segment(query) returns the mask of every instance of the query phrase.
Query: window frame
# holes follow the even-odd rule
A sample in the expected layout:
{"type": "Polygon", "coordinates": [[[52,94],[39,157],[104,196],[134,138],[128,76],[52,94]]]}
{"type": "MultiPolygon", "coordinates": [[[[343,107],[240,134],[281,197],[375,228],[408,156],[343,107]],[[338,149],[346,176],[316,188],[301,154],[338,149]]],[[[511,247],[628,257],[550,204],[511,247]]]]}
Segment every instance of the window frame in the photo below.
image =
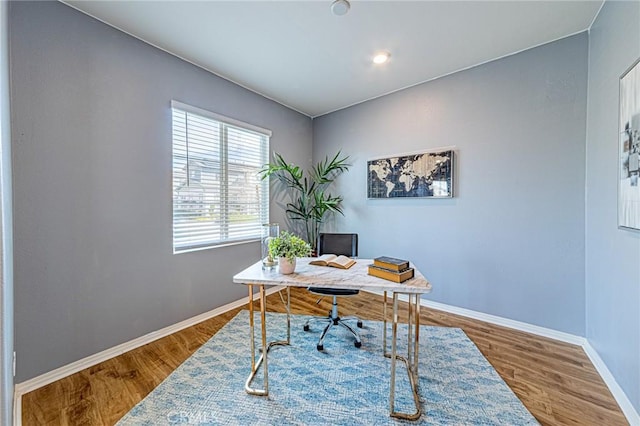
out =
{"type": "MultiPolygon", "coordinates": [[[[229,192],[229,147],[230,139],[228,135],[229,128],[256,134],[265,140],[260,143],[262,163],[267,164],[270,154],[270,139],[273,134],[270,130],[203,109],[177,101],[171,100],[171,176],[172,244],[173,254],[178,254],[221,247],[250,243],[260,241],[260,231],[245,239],[228,239],[229,220],[231,203],[228,196],[229,192]],[[209,241],[203,242],[193,242],[176,245],[176,199],[177,199],[175,182],[176,166],[176,138],[174,125],[175,115],[175,110],[185,114],[192,114],[219,123],[220,127],[219,141],[220,145],[220,190],[223,194],[215,205],[219,206],[222,217],[221,225],[227,229],[227,239],[213,238],[209,241]]],[[[266,204],[258,203],[259,225],[269,221],[270,208],[269,195],[269,181],[263,181],[261,191],[266,200],[266,204]]],[[[185,149],[188,153],[189,148],[186,144],[185,149]]]]}

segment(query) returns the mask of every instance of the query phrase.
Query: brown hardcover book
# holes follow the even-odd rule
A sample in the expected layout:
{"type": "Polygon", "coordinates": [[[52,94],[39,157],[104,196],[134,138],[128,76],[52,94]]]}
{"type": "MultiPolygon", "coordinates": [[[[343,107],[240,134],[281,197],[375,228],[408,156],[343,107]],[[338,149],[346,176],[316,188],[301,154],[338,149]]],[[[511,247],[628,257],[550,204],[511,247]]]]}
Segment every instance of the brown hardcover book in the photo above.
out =
{"type": "Polygon", "coordinates": [[[409,261],[385,256],[374,258],[374,265],[381,268],[397,271],[402,271],[409,268],[409,261]]]}
{"type": "Polygon", "coordinates": [[[401,283],[405,281],[414,277],[414,268],[408,268],[402,271],[394,271],[378,267],[374,265],[369,265],[368,270],[368,274],[374,276],[398,283],[401,283]]]}
{"type": "Polygon", "coordinates": [[[308,263],[312,265],[327,266],[335,267],[342,269],[348,269],[356,263],[356,261],[348,257],[343,255],[337,256],[334,254],[325,254],[320,256],[316,259],[308,263]]]}

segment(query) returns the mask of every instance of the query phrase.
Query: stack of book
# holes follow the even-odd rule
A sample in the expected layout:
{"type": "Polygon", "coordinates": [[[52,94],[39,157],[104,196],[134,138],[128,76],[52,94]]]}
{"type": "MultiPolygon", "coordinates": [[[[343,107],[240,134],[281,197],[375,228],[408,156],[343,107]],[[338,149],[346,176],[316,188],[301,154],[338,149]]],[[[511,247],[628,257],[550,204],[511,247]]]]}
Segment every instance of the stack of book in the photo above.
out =
{"type": "Polygon", "coordinates": [[[374,263],[368,267],[368,274],[374,276],[399,283],[403,282],[414,277],[414,269],[409,266],[409,261],[385,256],[374,259],[374,263]]]}

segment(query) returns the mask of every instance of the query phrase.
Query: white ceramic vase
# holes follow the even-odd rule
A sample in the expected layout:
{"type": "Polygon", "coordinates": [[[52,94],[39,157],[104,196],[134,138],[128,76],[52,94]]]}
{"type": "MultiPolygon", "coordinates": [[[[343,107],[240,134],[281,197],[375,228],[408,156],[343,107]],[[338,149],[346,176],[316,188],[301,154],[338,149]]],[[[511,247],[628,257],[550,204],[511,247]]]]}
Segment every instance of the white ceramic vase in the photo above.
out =
{"type": "Polygon", "coordinates": [[[296,258],[293,259],[293,261],[288,261],[290,260],[285,257],[280,257],[278,263],[279,270],[281,274],[285,274],[286,275],[291,274],[294,272],[296,264],[296,258]]]}

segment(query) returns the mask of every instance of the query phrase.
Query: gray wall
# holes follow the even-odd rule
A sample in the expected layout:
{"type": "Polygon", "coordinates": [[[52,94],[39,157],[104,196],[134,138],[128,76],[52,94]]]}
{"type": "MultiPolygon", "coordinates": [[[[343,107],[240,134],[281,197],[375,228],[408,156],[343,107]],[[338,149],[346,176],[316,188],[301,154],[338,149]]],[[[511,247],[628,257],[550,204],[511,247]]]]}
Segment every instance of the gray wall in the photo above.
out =
{"type": "Polygon", "coordinates": [[[12,215],[11,192],[11,145],[9,95],[9,80],[8,3],[0,0],[0,224],[0,315],[0,424],[7,425],[12,424],[13,392],[13,329],[14,325],[13,292],[12,215]]]}
{"type": "MultiPolygon", "coordinates": [[[[246,296],[246,288],[231,284],[232,275],[260,257],[257,243],[172,255],[171,162],[171,136],[170,103],[173,99],[273,130],[272,150],[289,152],[292,160],[304,164],[311,160],[311,119],[191,65],[82,14],[58,2],[10,2],[10,18],[15,240],[15,324],[19,382],[246,296]]],[[[282,221],[282,211],[273,208],[271,220],[282,221]]]]}
{"type": "Polygon", "coordinates": [[[411,259],[433,283],[434,289],[427,299],[584,336],[584,202],[586,90],[588,37],[584,33],[442,78],[315,119],[314,124],[314,160],[342,149],[354,159],[348,179],[340,180],[340,190],[345,198],[345,217],[337,219],[326,228],[359,232],[362,257],[385,255],[411,259]],[[458,153],[456,169],[456,194],[454,199],[416,199],[370,200],[366,198],[366,160],[376,157],[443,147],[455,146],[458,153]]]}
{"type": "Polygon", "coordinates": [[[619,78],[640,56],[640,2],[611,2],[607,1],[590,30],[587,134],[586,207],[586,331],[588,340],[597,351],[638,412],[640,412],[640,232],[617,229],[618,124],[619,78]]]}

